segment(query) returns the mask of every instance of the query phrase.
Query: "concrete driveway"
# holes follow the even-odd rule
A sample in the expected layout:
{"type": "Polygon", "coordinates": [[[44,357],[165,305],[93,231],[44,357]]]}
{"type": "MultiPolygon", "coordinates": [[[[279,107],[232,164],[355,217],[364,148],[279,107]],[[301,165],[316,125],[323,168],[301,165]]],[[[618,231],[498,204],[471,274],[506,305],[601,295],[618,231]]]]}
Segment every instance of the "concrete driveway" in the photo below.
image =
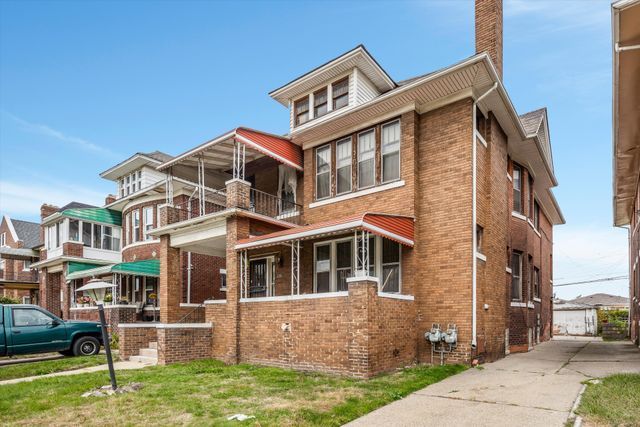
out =
{"type": "Polygon", "coordinates": [[[640,372],[640,351],[629,342],[605,342],[593,340],[553,340],[536,346],[532,352],[511,355],[499,361],[483,365],[481,369],[472,369],[425,388],[354,421],[348,426],[563,426],[566,421],[586,379],[624,372],[640,372]]]}

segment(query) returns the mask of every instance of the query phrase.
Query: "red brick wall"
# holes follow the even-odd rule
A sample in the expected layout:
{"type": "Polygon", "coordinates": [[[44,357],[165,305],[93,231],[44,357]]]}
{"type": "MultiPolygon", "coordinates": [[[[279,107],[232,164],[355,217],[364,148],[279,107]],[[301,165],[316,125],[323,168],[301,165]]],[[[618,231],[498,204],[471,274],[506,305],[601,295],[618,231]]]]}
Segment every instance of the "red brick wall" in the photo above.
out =
{"type": "Polygon", "coordinates": [[[122,327],[118,328],[119,338],[119,356],[121,360],[128,360],[129,357],[139,354],[140,349],[148,348],[150,343],[159,341],[156,327],[154,326],[138,327],[122,327]]]}
{"type": "Polygon", "coordinates": [[[212,346],[212,328],[204,328],[200,327],[196,328],[186,326],[178,328],[165,328],[161,326],[157,329],[158,355],[158,364],[163,365],[172,363],[183,362],[201,359],[211,358],[212,346]]]}
{"type": "Polygon", "coordinates": [[[61,316],[63,315],[61,306],[60,295],[62,283],[62,273],[47,273],[46,268],[40,276],[40,305],[44,308],[57,316],[61,316]]]}

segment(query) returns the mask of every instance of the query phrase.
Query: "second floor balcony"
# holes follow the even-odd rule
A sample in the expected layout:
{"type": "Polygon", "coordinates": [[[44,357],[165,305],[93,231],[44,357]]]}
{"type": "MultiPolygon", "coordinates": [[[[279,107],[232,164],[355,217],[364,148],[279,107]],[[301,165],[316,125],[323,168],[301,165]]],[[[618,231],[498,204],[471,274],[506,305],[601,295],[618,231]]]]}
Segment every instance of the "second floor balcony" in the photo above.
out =
{"type": "Polygon", "coordinates": [[[167,204],[165,225],[177,223],[220,212],[227,209],[238,208],[273,219],[296,225],[301,224],[302,206],[298,201],[302,199],[301,177],[302,165],[302,154],[301,149],[285,138],[244,128],[238,128],[230,132],[178,156],[157,168],[167,174],[167,204]],[[182,186],[179,193],[174,194],[174,178],[179,178],[181,182],[193,182],[192,188],[182,186]],[[241,190],[249,193],[240,196],[227,190],[234,181],[239,181],[241,190]]]}

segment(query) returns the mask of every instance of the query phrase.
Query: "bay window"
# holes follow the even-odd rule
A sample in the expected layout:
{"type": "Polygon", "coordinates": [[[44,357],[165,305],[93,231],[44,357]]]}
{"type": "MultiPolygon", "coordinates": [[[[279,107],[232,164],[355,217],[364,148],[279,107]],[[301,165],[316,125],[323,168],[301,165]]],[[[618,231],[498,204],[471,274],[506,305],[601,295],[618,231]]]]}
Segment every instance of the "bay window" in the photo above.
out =
{"type": "Polygon", "coordinates": [[[348,105],[349,91],[349,78],[345,76],[345,78],[334,83],[332,85],[333,110],[339,109],[348,105]]]}
{"type": "Polygon", "coordinates": [[[294,102],[295,125],[297,126],[306,123],[309,119],[309,97],[307,96],[303,98],[294,102]]]}
{"type": "Polygon", "coordinates": [[[352,148],[351,139],[350,137],[337,142],[336,160],[337,195],[351,191],[352,183],[352,148]]]}
{"type": "Polygon", "coordinates": [[[375,183],[375,130],[371,128],[371,130],[363,132],[358,135],[358,188],[361,189],[373,186],[375,183]]]}
{"type": "Polygon", "coordinates": [[[153,229],[153,207],[145,207],[144,210],[144,240],[152,240],[150,239],[154,238],[147,233],[152,229],[153,229]]]}
{"type": "Polygon", "coordinates": [[[331,179],[331,145],[326,145],[316,150],[316,199],[321,199],[330,197],[331,193],[330,183],[331,179]]]}
{"type": "Polygon", "coordinates": [[[382,182],[384,183],[396,180],[400,178],[400,121],[394,121],[394,122],[386,124],[382,126],[382,182]]]}
{"type": "Polygon", "coordinates": [[[522,253],[515,251],[513,251],[511,258],[512,281],[511,288],[511,299],[515,301],[522,301],[522,253]]]}
{"type": "Polygon", "coordinates": [[[314,118],[320,117],[326,114],[328,110],[327,89],[325,86],[325,88],[314,93],[314,118]]]}

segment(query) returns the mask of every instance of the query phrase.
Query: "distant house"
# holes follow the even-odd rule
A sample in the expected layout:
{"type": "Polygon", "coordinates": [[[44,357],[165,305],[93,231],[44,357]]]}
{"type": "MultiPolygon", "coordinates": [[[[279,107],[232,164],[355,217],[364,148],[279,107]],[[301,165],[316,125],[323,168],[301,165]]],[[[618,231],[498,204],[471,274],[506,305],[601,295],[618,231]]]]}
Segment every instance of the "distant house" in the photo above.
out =
{"type": "Polygon", "coordinates": [[[33,262],[37,262],[39,255],[37,249],[40,245],[40,229],[38,223],[12,219],[5,215],[0,223],[0,295],[19,300],[24,303],[37,303],[38,289],[38,273],[30,267],[33,262]]]}
{"type": "Polygon", "coordinates": [[[629,298],[603,293],[597,293],[595,294],[589,295],[582,297],[582,296],[569,301],[570,303],[579,304],[584,304],[592,306],[597,309],[610,310],[629,310],[629,298]]]}
{"type": "Polygon", "coordinates": [[[567,335],[590,336],[595,336],[597,332],[597,308],[591,305],[578,303],[570,301],[558,300],[554,300],[553,307],[553,331],[554,335],[567,335]]]}

